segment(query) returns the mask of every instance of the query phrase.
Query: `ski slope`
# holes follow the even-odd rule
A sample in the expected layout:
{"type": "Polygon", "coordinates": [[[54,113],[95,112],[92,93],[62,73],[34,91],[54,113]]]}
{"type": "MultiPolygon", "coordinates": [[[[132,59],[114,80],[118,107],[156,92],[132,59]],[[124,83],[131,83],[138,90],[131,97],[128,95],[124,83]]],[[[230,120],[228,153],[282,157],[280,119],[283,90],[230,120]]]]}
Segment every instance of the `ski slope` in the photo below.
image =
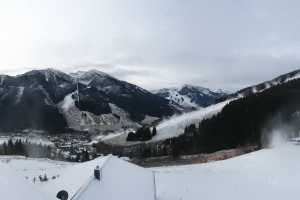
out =
{"type": "Polygon", "coordinates": [[[271,200],[298,199],[299,184],[300,176],[299,170],[300,162],[300,146],[294,145],[286,145],[272,149],[267,149],[227,160],[199,165],[194,165],[178,167],[166,167],[155,169],[157,178],[158,197],[162,200],[197,200],[201,199],[210,200],[218,200],[222,199],[227,200],[271,200]]]}
{"type": "Polygon", "coordinates": [[[205,119],[208,119],[222,111],[223,108],[229,103],[235,99],[231,99],[202,109],[174,117],[170,119],[164,121],[160,123],[157,127],[157,136],[153,137],[152,141],[157,141],[169,138],[179,136],[177,135],[183,134],[184,130],[185,127],[194,123],[198,123],[205,119]]]}

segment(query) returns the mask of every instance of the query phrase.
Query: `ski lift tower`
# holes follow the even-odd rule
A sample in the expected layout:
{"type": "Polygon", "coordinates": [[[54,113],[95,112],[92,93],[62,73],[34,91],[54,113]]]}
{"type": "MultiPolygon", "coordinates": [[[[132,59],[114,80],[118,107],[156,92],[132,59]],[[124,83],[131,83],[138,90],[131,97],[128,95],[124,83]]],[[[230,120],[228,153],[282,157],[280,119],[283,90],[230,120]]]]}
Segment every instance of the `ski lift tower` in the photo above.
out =
{"type": "Polygon", "coordinates": [[[80,103],[79,90],[79,79],[78,78],[76,79],[77,85],[76,83],[77,87],[77,88],[76,92],[77,96],[78,107],[80,107],[80,103]]]}
{"type": "MultiPolygon", "coordinates": [[[[79,84],[79,79],[77,76],[76,81],[76,88],[77,104],[79,111],[80,109],[80,99],[79,84]]],[[[80,111],[80,130],[82,131],[84,128],[84,124],[83,119],[84,121],[83,116],[83,112],[80,111]]]]}

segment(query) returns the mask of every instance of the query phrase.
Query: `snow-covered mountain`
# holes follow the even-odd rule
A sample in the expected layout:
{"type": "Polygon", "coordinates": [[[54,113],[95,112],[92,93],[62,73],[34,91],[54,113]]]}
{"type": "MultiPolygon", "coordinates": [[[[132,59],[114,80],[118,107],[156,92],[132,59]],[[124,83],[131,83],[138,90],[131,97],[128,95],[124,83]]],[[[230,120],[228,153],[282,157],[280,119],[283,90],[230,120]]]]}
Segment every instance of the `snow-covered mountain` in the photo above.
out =
{"type": "Polygon", "coordinates": [[[177,105],[177,104],[181,106],[187,110],[192,110],[203,107],[206,107],[216,103],[216,100],[223,97],[228,95],[229,94],[221,90],[211,90],[207,88],[197,86],[189,85],[184,85],[184,86],[177,88],[166,88],[155,91],[153,91],[153,93],[165,98],[169,100],[175,104],[173,105],[177,105]]]}
{"type": "Polygon", "coordinates": [[[275,86],[277,86],[288,82],[300,78],[300,70],[296,70],[296,71],[291,72],[277,77],[269,81],[266,81],[259,84],[242,89],[235,93],[229,95],[225,98],[230,98],[243,97],[262,92],[275,86]]]}
{"type": "MultiPolygon", "coordinates": [[[[236,93],[223,97],[224,101],[221,102],[196,111],[173,117],[163,121],[157,125],[157,135],[151,140],[155,141],[178,136],[178,135],[183,134],[185,127],[195,123],[197,125],[205,119],[209,119],[213,116],[216,116],[223,113],[223,109],[227,108],[226,113],[228,114],[223,118],[219,122],[226,122],[223,125],[228,127],[236,127],[237,122],[249,117],[250,113],[254,115],[252,120],[246,120],[252,127],[256,124],[262,124],[266,123],[261,118],[267,114],[263,110],[273,104],[274,104],[273,108],[269,110],[276,112],[275,113],[281,109],[285,109],[285,113],[289,110],[293,113],[297,113],[299,109],[297,103],[295,103],[299,97],[300,79],[300,70],[285,74],[270,81],[269,81],[250,87],[243,89],[236,93]],[[246,98],[252,95],[250,94],[255,94],[255,101],[253,101],[254,96],[252,99],[246,98]],[[292,109],[289,109],[288,105],[293,105],[292,109]],[[239,105],[239,108],[231,109],[235,107],[239,105]],[[248,101],[252,103],[244,103],[248,101]],[[231,116],[235,116],[234,120],[231,116]]],[[[219,132],[222,133],[222,126],[216,123],[213,127],[220,128],[219,132]]],[[[230,130],[225,133],[231,134],[234,131],[230,130]]],[[[235,133],[237,134],[241,134],[240,130],[235,133]]],[[[270,117],[265,116],[268,120],[270,117]]],[[[219,141],[226,141],[223,139],[219,141]]]]}
{"type": "Polygon", "coordinates": [[[47,69],[43,70],[35,70],[16,76],[0,75],[0,108],[1,112],[0,121],[0,131],[10,131],[28,129],[39,129],[51,131],[62,131],[68,128],[79,130],[99,131],[100,130],[112,130],[130,127],[136,127],[141,123],[155,120],[178,113],[180,111],[167,100],[135,85],[117,79],[100,71],[94,70],[69,74],[53,69],[47,69]]]}

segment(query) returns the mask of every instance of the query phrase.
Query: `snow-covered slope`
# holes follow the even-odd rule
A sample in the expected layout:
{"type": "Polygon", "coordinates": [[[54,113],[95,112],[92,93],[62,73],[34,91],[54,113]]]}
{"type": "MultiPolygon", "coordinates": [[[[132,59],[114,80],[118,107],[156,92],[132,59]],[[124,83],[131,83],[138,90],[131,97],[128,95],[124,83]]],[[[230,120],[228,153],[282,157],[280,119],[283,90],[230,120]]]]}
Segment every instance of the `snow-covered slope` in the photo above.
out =
{"type": "Polygon", "coordinates": [[[60,177],[55,180],[51,181],[47,183],[47,187],[42,187],[42,190],[49,196],[56,196],[56,195],[59,191],[63,189],[63,190],[67,191],[70,197],[71,198],[75,197],[80,192],[87,187],[87,186],[93,178],[93,171],[96,166],[102,167],[108,158],[109,157],[102,157],[95,160],[88,162],[80,164],[71,165],[67,167],[61,172],[60,177]]]}
{"type": "Polygon", "coordinates": [[[191,110],[196,109],[202,107],[206,107],[215,103],[217,99],[227,95],[227,93],[221,90],[210,90],[210,89],[197,86],[189,85],[185,85],[179,88],[166,88],[155,91],[153,91],[153,93],[165,98],[169,100],[174,103],[174,105],[178,104],[187,110],[191,110]]]}
{"type": "Polygon", "coordinates": [[[42,200],[40,199],[46,200],[50,200],[47,195],[39,191],[39,189],[23,180],[21,176],[18,175],[6,165],[2,163],[0,163],[0,174],[1,172],[0,181],[0,199],[17,200],[42,200]]]}
{"type": "Polygon", "coordinates": [[[98,181],[94,179],[87,185],[87,187],[74,199],[79,200],[98,200],[99,198],[107,200],[118,200],[122,199],[139,200],[155,200],[154,177],[153,173],[149,170],[142,168],[124,161],[115,157],[111,157],[106,162],[104,166],[102,166],[102,181],[98,181]]]}
{"type": "Polygon", "coordinates": [[[262,92],[272,87],[280,85],[300,78],[300,70],[296,70],[296,71],[291,72],[280,76],[269,81],[264,82],[256,85],[245,88],[239,91],[228,96],[227,98],[234,98],[248,96],[248,95],[262,92]]]}
{"type": "Polygon", "coordinates": [[[298,167],[300,164],[300,145],[285,144],[275,148],[262,150],[223,161],[183,166],[154,168],[152,169],[144,169],[125,162],[115,158],[108,166],[109,171],[104,172],[103,177],[103,182],[98,182],[94,180],[89,181],[90,177],[93,176],[93,170],[96,164],[102,167],[107,161],[107,157],[94,160],[86,163],[76,164],[69,164],[60,162],[45,160],[39,160],[35,161],[31,159],[11,158],[11,162],[5,162],[5,159],[0,157],[0,189],[1,199],[22,200],[28,199],[33,200],[50,199],[54,200],[57,190],[65,189],[69,191],[71,198],[79,189],[81,195],[76,195],[74,199],[79,200],[79,199],[90,200],[102,198],[107,200],[132,199],[146,199],[173,200],[197,200],[201,199],[212,200],[227,199],[238,200],[242,199],[247,200],[262,200],[269,199],[273,200],[292,199],[298,199],[298,196],[300,175],[298,167]],[[21,177],[30,177],[41,172],[48,174],[54,173],[61,175],[57,178],[43,183],[33,183],[31,179],[18,179],[21,177]],[[152,190],[153,183],[157,186],[152,190]],[[152,176],[152,170],[156,176],[152,176]]]}
{"type": "MultiPolygon", "coordinates": [[[[143,168],[127,162],[119,158],[111,156],[106,156],[88,162],[76,164],[66,163],[39,159],[35,160],[22,157],[0,157],[0,186],[2,186],[2,176],[9,180],[15,180],[15,177],[19,177],[18,182],[15,184],[21,188],[33,188],[25,194],[23,199],[21,195],[16,196],[13,200],[27,200],[55,199],[56,196],[59,191],[63,190],[68,191],[69,199],[76,200],[94,200],[98,199],[113,200],[125,199],[140,200],[155,200],[156,189],[154,186],[154,175],[152,171],[143,168]],[[38,177],[41,172],[43,177],[45,173],[49,177],[49,181],[40,182],[39,180],[33,181],[34,176],[38,177]],[[94,178],[94,170],[97,165],[101,171],[101,177],[100,181],[94,178]],[[5,168],[11,167],[12,173],[7,174],[5,168]],[[36,193],[44,196],[49,198],[41,198],[40,196],[36,196],[36,193]]],[[[0,187],[0,197],[2,197],[2,190],[4,191],[5,187],[0,187]]],[[[7,192],[4,197],[6,199],[10,199],[7,192]]]]}
{"type": "Polygon", "coordinates": [[[282,84],[284,84],[290,81],[295,80],[300,78],[300,70],[298,70],[293,72],[283,75],[274,79],[270,81],[259,84],[255,86],[249,87],[239,91],[239,92],[226,96],[227,100],[222,102],[215,105],[209,106],[204,109],[200,109],[196,111],[174,117],[165,121],[164,121],[157,126],[158,134],[154,137],[152,141],[161,140],[179,135],[183,133],[184,128],[188,125],[196,123],[197,124],[203,120],[209,118],[214,115],[222,111],[223,107],[227,105],[230,102],[235,100],[255,93],[259,93],[264,91],[272,87],[282,84]]]}
{"type": "Polygon", "coordinates": [[[157,136],[153,137],[152,141],[157,141],[169,138],[179,136],[177,135],[183,134],[185,127],[189,125],[194,123],[198,123],[204,119],[208,119],[222,111],[222,110],[226,105],[232,101],[233,100],[229,100],[222,102],[202,109],[181,115],[173,117],[160,123],[157,127],[157,136]]]}
{"type": "Polygon", "coordinates": [[[69,127],[75,130],[83,130],[91,132],[108,131],[116,131],[122,129],[122,127],[130,127],[135,128],[139,127],[139,123],[133,122],[130,118],[130,114],[125,111],[117,106],[109,102],[109,106],[112,113],[97,115],[87,111],[82,111],[76,107],[75,102],[75,98],[74,100],[72,96],[76,93],[71,93],[65,97],[63,101],[58,104],[58,105],[64,116],[67,121],[68,127],[69,127]]]}
{"type": "Polygon", "coordinates": [[[298,199],[300,174],[298,168],[300,164],[299,153],[300,155],[300,146],[292,145],[288,145],[272,149],[267,149],[227,160],[199,165],[194,165],[178,167],[172,167],[155,169],[156,172],[158,193],[159,198],[163,200],[179,200],[183,199],[192,200],[197,200],[201,199],[212,200],[228,199],[235,200],[264,200],[268,199],[273,200],[294,199],[298,199]]]}
{"type": "MultiPolygon", "coordinates": [[[[147,142],[148,143],[160,141],[170,138],[178,136],[184,133],[185,127],[194,123],[199,123],[204,119],[208,119],[222,111],[225,106],[232,101],[236,99],[231,99],[211,106],[194,111],[190,112],[180,115],[174,116],[168,119],[164,120],[157,125],[157,135],[147,142]]],[[[108,138],[102,140],[103,142],[114,145],[122,145],[127,146],[134,145],[141,142],[129,142],[125,139],[127,139],[128,131],[123,131],[119,133],[112,135],[108,138]]]]}
{"type": "Polygon", "coordinates": [[[179,93],[180,89],[178,88],[164,88],[166,89],[157,90],[159,91],[154,91],[154,93],[159,95],[165,98],[182,106],[185,108],[197,108],[200,106],[193,102],[192,102],[191,98],[185,95],[182,95],[179,93]]]}

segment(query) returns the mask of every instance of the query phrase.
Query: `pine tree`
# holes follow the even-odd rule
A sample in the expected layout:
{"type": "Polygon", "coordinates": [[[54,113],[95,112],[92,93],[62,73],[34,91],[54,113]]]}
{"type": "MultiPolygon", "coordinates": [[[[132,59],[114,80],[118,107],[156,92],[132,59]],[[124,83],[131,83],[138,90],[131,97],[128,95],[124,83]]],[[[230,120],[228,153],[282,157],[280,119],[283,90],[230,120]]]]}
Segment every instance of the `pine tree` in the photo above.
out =
{"type": "Polygon", "coordinates": [[[13,155],[15,153],[14,150],[14,145],[12,139],[9,139],[7,147],[7,155],[13,155]]]}
{"type": "Polygon", "coordinates": [[[152,135],[153,137],[157,135],[157,130],[155,126],[154,126],[152,131],[152,135]]]}
{"type": "Polygon", "coordinates": [[[3,155],[8,155],[8,151],[7,144],[5,141],[3,144],[3,155]]]}

